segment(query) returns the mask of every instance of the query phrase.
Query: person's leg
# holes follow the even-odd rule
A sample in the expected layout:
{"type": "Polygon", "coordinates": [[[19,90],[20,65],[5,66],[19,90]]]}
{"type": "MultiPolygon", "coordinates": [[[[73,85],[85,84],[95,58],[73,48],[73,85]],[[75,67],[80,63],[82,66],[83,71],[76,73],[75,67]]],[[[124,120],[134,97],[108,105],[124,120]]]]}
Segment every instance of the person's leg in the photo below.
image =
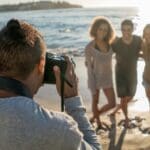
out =
{"type": "Polygon", "coordinates": [[[127,103],[129,103],[133,98],[133,96],[127,96],[127,103]]]}
{"type": "Polygon", "coordinates": [[[129,127],[129,123],[128,110],[128,103],[131,101],[135,94],[137,85],[137,76],[136,71],[126,77],[126,92],[124,94],[126,95],[123,100],[121,104],[122,109],[125,116],[125,126],[128,127],[129,127]]]}
{"type": "MultiPolygon", "coordinates": [[[[118,106],[115,108],[115,110],[109,115],[114,115],[122,108],[121,103],[116,105],[118,106]]],[[[127,103],[129,103],[132,99],[132,97],[127,97],[127,103]]]]}
{"type": "Polygon", "coordinates": [[[99,114],[103,114],[102,113],[107,111],[115,107],[116,103],[115,98],[114,89],[112,88],[105,88],[107,89],[103,89],[104,93],[107,98],[108,104],[105,105],[100,108],[99,113],[99,114]]]}
{"type": "Polygon", "coordinates": [[[99,92],[100,94],[99,90],[96,90],[95,94],[92,95],[92,111],[93,115],[90,119],[90,122],[93,123],[94,122],[97,117],[97,120],[99,116],[98,111],[99,95],[99,92]]]}
{"type": "Polygon", "coordinates": [[[117,104],[116,108],[115,109],[112,113],[109,114],[111,115],[115,115],[121,108],[121,104],[117,104]]]}
{"type": "Polygon", "coordinates": [[[128,97],[122,97],[121,100],[121,108],[125,117],[125,127],[128,127],[129,125],[128,111],[128,101],[129,101],[128,97]]]}
{"type": "Polygon", "coordinates": [[[146,95],[149,101],[149,111],[150,109],[150,88],[145,88],[146,95]]]}
{"type": "MultiPolygon", "coordinates": [[[[116,80],[116,86],[117,94],[120,99],[120,101],[123,99],[120,97],[124,97],[121,95],[125,95],[126,91],[126,85],[125,80],[122,76],[118,76],[118,78],[116,80]]],[[[121,102],[119,103],[121,104],[117,104],[116,108],[114,110],[110,115],[115,115],[121,108],[122,110],[121,102]]]]}
{"type": "MultiPolygon", "coordinates": [[[[115,72],[115,79],[116,85],[117,95],[121,100],[122,95],[126,95],[123,93],[126,93],[126,79],[123,72],[120,70],[119,71],[116,65],[115,72]]],[[[117,104],[115,109],[114,110],[110,115],[115,115],[121,108],[121,103],[119,104],[117,104]]]]}
{"type": "Polygon", "coordinates": [[[130,72],[126,78],[126,88],[127,86],[126,96],[129,96],[127,98],[129,103],[131,101],[135,95],[137,87],[137,73],[136,69],[133,68],[133,70],[130,70],[130,72]]]}
{"type": "Polygon", "coordinates": [[[125,97],[124,95],[121,99],[121,108],[124,114],[125,118],[125,127],[129,127],[129,123],[128,112],[128,104],[132,99],[135,94],[136,90],[137,82],[136,78],[136,74],[135,73],[132,75],[126,76],[126,83],[124,87],[125,91],[124,89],[124,93],[125,97]],[[135,78],[133,77],[135,74],[135,78]]]}

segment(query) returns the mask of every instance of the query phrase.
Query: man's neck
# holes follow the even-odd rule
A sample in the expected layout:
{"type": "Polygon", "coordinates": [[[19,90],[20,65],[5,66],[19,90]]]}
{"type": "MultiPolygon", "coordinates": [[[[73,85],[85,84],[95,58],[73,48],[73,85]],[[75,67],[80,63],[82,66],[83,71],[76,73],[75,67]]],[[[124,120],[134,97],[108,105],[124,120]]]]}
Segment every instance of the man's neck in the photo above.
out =
{"type": "Polygon", "coordinates": [[[133,36],[129,36],[131,37],[122,37],[123,42],[127,44],[130,44],[132,42],[133,38],[133,36]]]}
{"type": "Polygon", "coordinates": [[[16,94],[10,91],[0,90],[0,98],[4,98],[9,97],[18,96],[16,94]]]}

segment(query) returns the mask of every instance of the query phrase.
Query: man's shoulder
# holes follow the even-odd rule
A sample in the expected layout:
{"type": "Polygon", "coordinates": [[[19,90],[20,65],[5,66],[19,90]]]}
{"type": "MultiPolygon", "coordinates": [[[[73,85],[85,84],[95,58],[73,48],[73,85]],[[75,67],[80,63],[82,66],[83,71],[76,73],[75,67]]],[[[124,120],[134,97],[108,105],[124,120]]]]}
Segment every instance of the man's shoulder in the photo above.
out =
{"type": "Polygon", "coordinates": [[[113,42],[113,45],[120,43],[120,42],[122,38],[120,37],[116,37],[113,42]]]}
{"type": "Polygon", "coordinates": [[[33,99],[27,97],[21,96],[16,96],[14,97],[2,98],[3,103],[8,107],[6,108],[12,108],[12,110],[15,106],[15,110],[20,110],[18,109],[22,110],[26,108],[27,106],[29,108],[30,105],[39,105],[37,104],[33,101],[33,99]]]}
{"type": "MultiPolygon", "coordinates": [[[[13,120],[19,120],[20,125],[24,126],[29,128],[32,127],[40,128],[41,130],[50,129],[54,129],[59,130],[59,129],[63,131],[64,129],[68,129],[70,130],[72,128],[76,129],[77,127],[77,123],[68,115],[64,113],[51,110],[49,110],[41,106],[32,99],[26,97],[18,96],[19,97],[14,97],[3,100],[5,101],[5,105],[7,108],[4,113],[6,114],[4,115],[10,117],[5,119],[10,119],[11,122],[12,120],[11,118],[15,118],[13,120]]],[[[18,125],[13,121],[13,125],[14,124],[18,125]]],[[[0,111],[1,113],[1,109],[0,111]]]]}
{"type": "Polygon", "coordinates": [[[67,122],[72,123],[73,121],[72,117],[71,117],[68,115],[64,113],[56,111],[50,110],[49,110],[46,108],[42,106],[37,103],[32,99],[23,97],[21,97],[17,99],[20,99],[20,101],[16,103],[16,107],[22,108],[21,111],[26,115],[32,116],[33,120],[35,116],[36,120],[38,117],[41,122],[43,118],[44,123],[46,121],[48,123],[50,121],[54,122],[57,125],[63,124],[67,125],[69,123],[67,122]]]}
{"type": "Polygon", "coordinates": [[[10,136],[12,137],[14,136],[18,136],[18,139],[24,139],[22,145],[28,145],[28,143],[26,139],[26,135],[31,138],[30,139],[30,143],[36,143],[36,146],[38,150],[38,146],[43,147],[48,147],[55,143],[53,146],[54,149],[60,149],[60,145],[61,147],[63,142],[69,145],[74,143],[73,142],[68,144],[67,141],[68,141],[70,137],[78,143],[81,139],[81,135],[79,131],[78,130],[77,124],[72,118],[65,114],[60,112],[51,111],[44,108],[39,105],[31,99],[24,97],[22,97],[18,96],[20,97],[15,97],[7,99],[5,99],[3,105],[5,105],[5,111],[0,110],[2,112],[4,112],[0,114],[0,121],[2,122],[1,126],[5,126],[4,131],[4,132],[10,129],[10,128],[15,127],[15,132],[8,132],[10,133],[5,132],[10,136]],[[45,141],[43,146],[42,144],[41,141],[45,141]]]}
{"type": "Polygon", "coordinates": [[[121,41],[121,37],[116,37],[112,44],[111,45],[113,51],[116,52],[119,47],[119,44],[120,46],[122,39],[121,41]]]}
{"type": "Polygon", "coordinates": [[[138,35],[133,35],[134,40],[137,41],[142,41],[142,37],[138,35]]]}

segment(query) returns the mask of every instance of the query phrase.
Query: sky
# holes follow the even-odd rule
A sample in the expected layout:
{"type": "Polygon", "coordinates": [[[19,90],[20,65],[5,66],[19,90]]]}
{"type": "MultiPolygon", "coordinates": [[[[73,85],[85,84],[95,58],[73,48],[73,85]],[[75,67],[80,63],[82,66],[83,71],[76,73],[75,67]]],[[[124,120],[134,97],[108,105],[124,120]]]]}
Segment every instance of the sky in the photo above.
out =
{"type": "MultiPolygon", "coordinates": [[[[94,7],[109,6],[136,6],[138,5],[139,7],[139,2],[144,1],[144,2],[147,1],[147,2],[150,0],[64,0],[65,1],[69,2],[70,3],[83,5],[81,6],[86,7],[94,7]]],[[[38,0],[0,0],[0,5],[5,4],[9,4],[20,3],[29,2],[40,1],[38,0]]],[[[58,1],[58,0],[50,0],[51,1],[58,1]]],[[[48,0],[42,0],[44,1],[48,1],[48,0]]],[[[64,1],[63,0],[59,0],[60,1],[64,1]]],[[[41,1],[43,1],[41,0],[39,0],[41,1]]]]}

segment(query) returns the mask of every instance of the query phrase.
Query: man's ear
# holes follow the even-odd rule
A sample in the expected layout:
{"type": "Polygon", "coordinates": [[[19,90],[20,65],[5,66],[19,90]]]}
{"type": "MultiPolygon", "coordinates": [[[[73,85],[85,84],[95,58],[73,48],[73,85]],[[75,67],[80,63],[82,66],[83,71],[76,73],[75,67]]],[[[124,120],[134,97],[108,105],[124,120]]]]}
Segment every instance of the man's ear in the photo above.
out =
{"type": "Polygon", "coordinates": [[[41,56],[40,61],[38,65],[38,71],[39,73],[43,73],[44,72],[45,62],[45,57],[43,56],[41,56]]]}

